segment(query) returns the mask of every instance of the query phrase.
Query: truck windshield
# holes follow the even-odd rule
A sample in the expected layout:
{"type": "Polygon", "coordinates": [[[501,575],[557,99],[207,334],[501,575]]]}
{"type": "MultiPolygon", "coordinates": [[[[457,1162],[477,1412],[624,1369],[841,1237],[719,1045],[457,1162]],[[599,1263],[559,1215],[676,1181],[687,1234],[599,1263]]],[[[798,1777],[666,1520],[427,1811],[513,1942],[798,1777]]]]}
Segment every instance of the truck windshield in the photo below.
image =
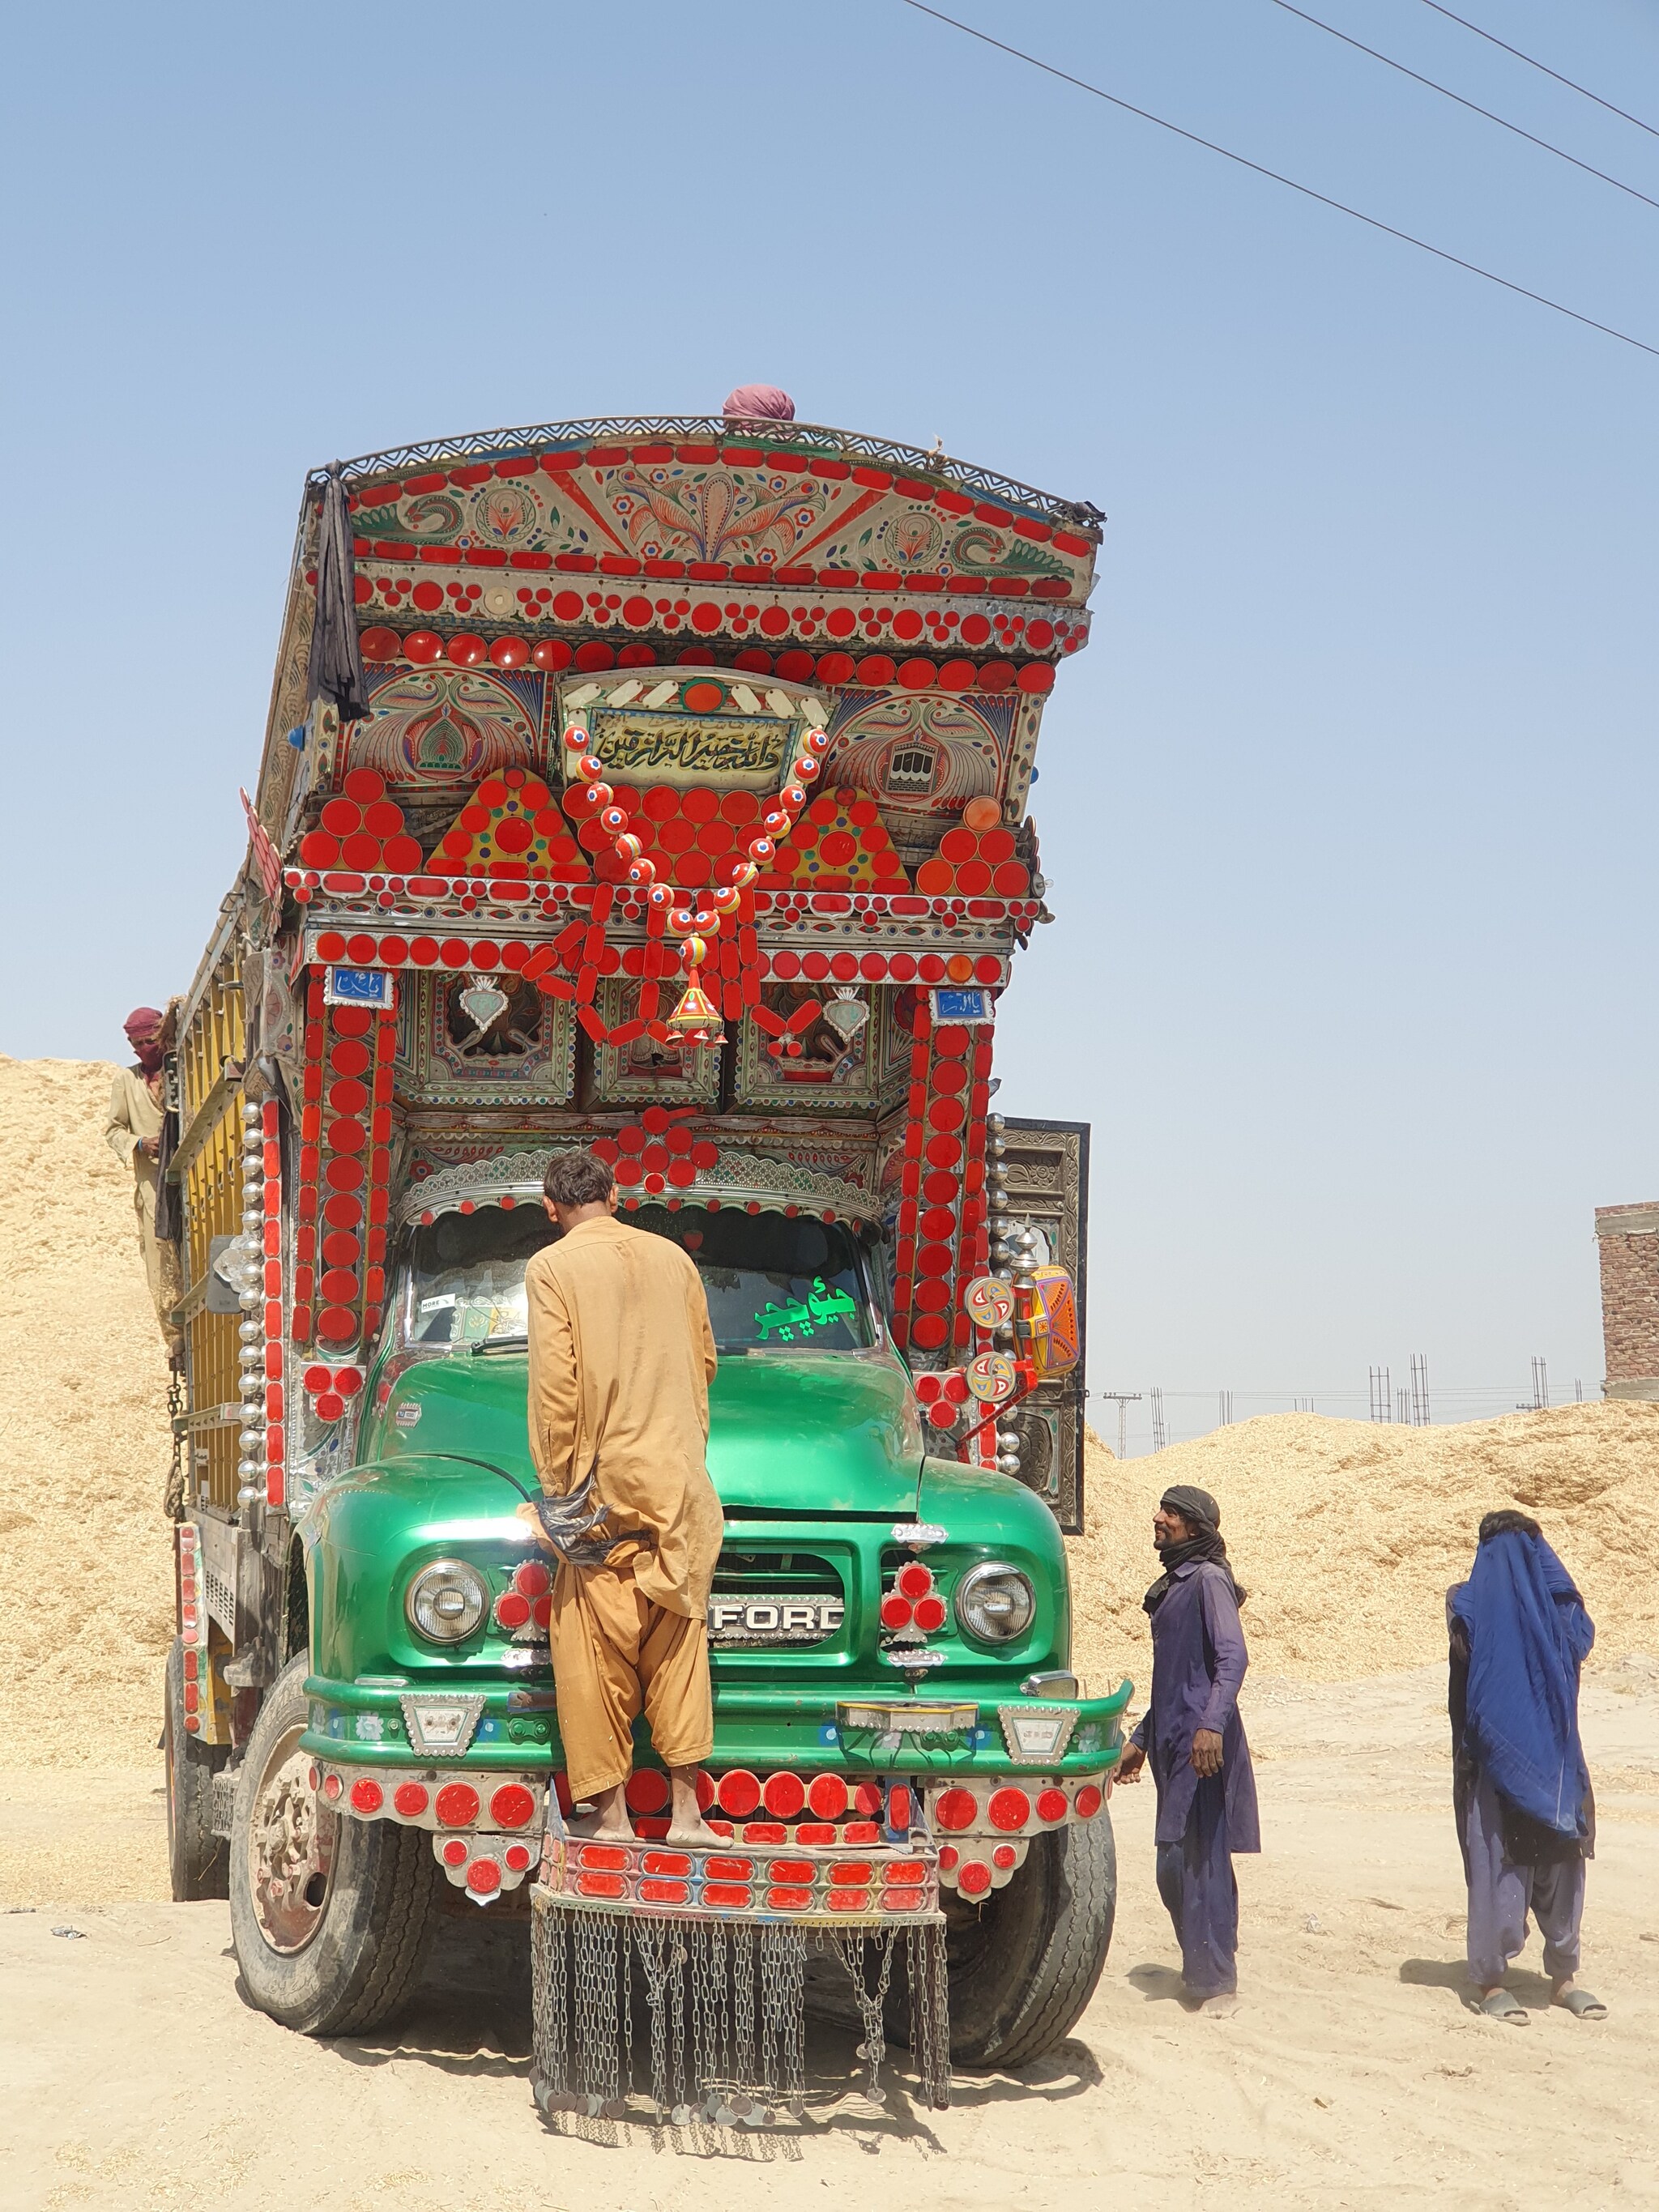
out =
{"type": "MultiPolygon", "coordinates": [[[[866,1348],[875,1340],[867,1279],[858,1243],[846,1226],[811,1218],[687,1206],[672,1212],[662,1206],[644,1206],[621,1218],[632,1229],[671,1237],[691,1255],[703,1280],[717,1348],[727,1355],[776,1350],[845,1352],[866,1348]]],[[[453,1212],[415,1230],[400,1309],[405,1344],[466,1346],[525,1338],[527,1325],[524,1273],[530,1255],[559,1234],[541,1207],[524,1202],[510,1210],[489,1204],[466,1214],[453,1212]]]]}

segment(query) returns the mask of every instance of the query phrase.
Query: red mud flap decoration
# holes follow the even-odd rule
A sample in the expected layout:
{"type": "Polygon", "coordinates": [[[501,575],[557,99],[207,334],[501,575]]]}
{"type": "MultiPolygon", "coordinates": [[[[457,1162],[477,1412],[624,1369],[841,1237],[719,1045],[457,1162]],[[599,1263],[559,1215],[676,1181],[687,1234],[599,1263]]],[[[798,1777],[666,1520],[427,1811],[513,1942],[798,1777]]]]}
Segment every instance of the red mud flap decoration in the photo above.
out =
{"type": "Polygon", "coordinates": [[[546,2119],[638,2117],[666,2124],[758,2128],[805,2118],[805,1984],[808,1950],[838,1956],[850,1976],[862,2026],[866,2096],[883,2103],[884,2005],[902,1946],[921,2104],[939,2110],[949,2105],[948,1993],[936,1843],[919,1826],[901,1844],[860,1849],[690,1850],[667,1844],[591,1842],[571,1833],[550,1807],[539,1879],[532,1891],[532,2091],[546,2119]],[[648,2081],[636,2078],[631,1996],[637,1968],[648,2002],[648,2081]]]}

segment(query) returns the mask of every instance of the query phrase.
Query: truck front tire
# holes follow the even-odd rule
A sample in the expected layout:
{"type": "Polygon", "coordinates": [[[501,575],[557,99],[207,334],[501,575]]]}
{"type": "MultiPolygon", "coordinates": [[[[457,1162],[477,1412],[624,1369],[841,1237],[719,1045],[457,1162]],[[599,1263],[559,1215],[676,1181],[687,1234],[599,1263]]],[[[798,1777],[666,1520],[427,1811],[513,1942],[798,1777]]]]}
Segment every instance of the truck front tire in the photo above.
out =
{"type": "Polygon", "coordinates": [[[1115,1918],[1117,1865],[1109,1816],[1103,1808],[1094,1819],[1034,1838],[1024,1865],[978,1907],[948,1895],[946,1937],[952,2063],[965,2069],[1014,2069],[1048,2056],[1067,2038],[1094,1993],[1107,1956],[1115,1918]]]}
{"type": "Polygon", "coordinates": [[[319,2037],[368,2033],[386,2024],[413,1992],[424,1962],[440,1873],[427,1832],[386,1821],[364,1821],[339,1814],[318,1795],[310,1758],[298,1748],[307,1720],[307,1654],[301,1653],[284,1669],[261,1706],[240,1772],[228,1856],[232,1937],[247,1993],[257,2008],[297,2031],[319,2037]]]}
{"type": "Polygon", "coordinates": [[[213,1778],[228,1759],[229,1747],[204,1745],[186,1729],[184,1692],[184,1659],[181,1642],[175,1638],[169,1651],[165,1672],[163,1745],[165,1758],[168,1850],[172,1897],[178,1903],[225,1899],[228,1893],[228,1848],[225,1838],[213,1832],[213,1778]]]}

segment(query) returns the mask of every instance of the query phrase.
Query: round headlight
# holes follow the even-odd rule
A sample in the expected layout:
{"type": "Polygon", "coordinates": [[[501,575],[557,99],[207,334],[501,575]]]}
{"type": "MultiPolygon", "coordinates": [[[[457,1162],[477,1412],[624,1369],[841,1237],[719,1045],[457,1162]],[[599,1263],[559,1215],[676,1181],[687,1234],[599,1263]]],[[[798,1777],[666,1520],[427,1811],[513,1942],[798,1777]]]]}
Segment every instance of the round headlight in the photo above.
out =
{"type": "Polygon", "coordinates": [[[959,1625],[966,1634],[983,1643],[1012,1643],[1028,1630],[1036,1612],[1034,1587],[1026,1574],[1006,1563],[987,1562],[973,1568],[957,1584],[954,1604],[959,1625]]]}
{"type": "Polygon", "coordinates": [[[483,1620],[489,1605],[489,1593],[482,1576],[466,1562],[445,1559],[430,1563],[414,1577],[405,1596],[405,1612],[411,1626],[426,1639],[442,1643],[459,1642],[471,1633],[483,1620]]]}

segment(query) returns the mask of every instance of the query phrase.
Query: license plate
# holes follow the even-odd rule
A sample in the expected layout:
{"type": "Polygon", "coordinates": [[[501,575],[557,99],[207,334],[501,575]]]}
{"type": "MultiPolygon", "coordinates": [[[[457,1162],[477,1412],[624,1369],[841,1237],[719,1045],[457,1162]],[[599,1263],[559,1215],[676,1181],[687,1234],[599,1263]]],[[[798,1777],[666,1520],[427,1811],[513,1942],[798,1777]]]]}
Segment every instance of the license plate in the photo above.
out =
{"type": "Polygon", "coordinates": [[[709,1599],[707,1617],[709,1642],[720,1645],[742,1645],[816,1643],[830,1638],[842,1627],[845,1605],[840,1598],[762,1595],[736,1596],[716,1594],[709,1599]]]}

